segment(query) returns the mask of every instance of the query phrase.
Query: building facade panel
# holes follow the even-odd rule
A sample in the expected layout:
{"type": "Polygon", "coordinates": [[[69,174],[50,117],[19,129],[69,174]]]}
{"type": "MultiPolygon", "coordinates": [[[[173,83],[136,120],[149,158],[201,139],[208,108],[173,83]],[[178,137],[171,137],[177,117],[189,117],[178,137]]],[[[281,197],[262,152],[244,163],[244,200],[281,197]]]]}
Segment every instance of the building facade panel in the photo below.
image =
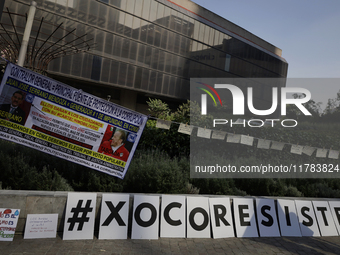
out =
{"type": "MultiPolygon", "coordinates": [[[[171,100],[182,102],[189,98],[189,85],[190,77],[211,77],[286,78],[288,65],[284,59],[272,52],[275,47],[249,33],[242,37],[224,28],[230,24],[225,19],[219,25],[207,18],[215,19],[214,15],[203,8],[189,1],[179,1],[183,4],[171,2],[167,0],[36,0],[37,4],[36,20],[44,19],[54,24],[62,26],[66,30],[59,30],[49,39],[55,41],[71,30],[76,29],[76,34],[85,38],[92,46],[93,50],[53,60],[48,67],[48,73],[53,77],[71,85],[89,90],[86,91],[105,98],[108,94],[119,103],[119,96],[124,90],[140,97],[159,97],[165,100],[171,100]],[[266,48],[259,46],[259,44],[270,45],[266,48]],[[207,13],[206,18],[198,13],[207,13]],[[250,38],[255,38],[257,42],[252,42],[250,38]]],[[[30,0],[6,0],[5,4],[11,11],[24,14],[28,9],[30,0]]],[[[41,46],[46,38],[54,32],[51,26],[44,25],[39,36],[37,47],[41,46]]],[[[33,27],[32,36],[38,31],[39,22],[35,22],[33,27]]],[[[23,19],[18,18],[15,22],[20,26],[24,28],[23,19]]],[[[9,23],[8,18],[4,13],[1,23],[9,23]]],[[[245,30],[240,28],[240,34],[246,34],[245,30]]],[[[222,20],[220,16],[215,20],[222,20]]],[[[19,33],[23,32],[22,28],[19,33]]]]}

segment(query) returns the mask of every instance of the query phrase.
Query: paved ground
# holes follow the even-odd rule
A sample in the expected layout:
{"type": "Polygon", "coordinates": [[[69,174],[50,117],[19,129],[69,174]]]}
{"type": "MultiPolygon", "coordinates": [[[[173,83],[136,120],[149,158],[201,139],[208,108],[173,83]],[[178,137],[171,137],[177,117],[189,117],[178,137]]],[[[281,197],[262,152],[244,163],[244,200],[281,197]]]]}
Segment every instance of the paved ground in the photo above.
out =
{"type": "Polygon", "coordinates": [[[0,255],[71,255],[82,254],[101,255],[132,254],[146,254],[150,255],[155,254],[215,254],[263,254],[267,255],[276,254],[299,254],[303,255],[320,254],[340,254],[340,236],[334,237],[303,237],[257,238],[237,238],[215,239],[179,239],[161,238],[157,240],[101,240],[95,239],[91,240],[69,241],[63,241],[59,236],[54,239],[23,239],[21,235],[16,235],[13,242],[0,242],[0,255]]]}

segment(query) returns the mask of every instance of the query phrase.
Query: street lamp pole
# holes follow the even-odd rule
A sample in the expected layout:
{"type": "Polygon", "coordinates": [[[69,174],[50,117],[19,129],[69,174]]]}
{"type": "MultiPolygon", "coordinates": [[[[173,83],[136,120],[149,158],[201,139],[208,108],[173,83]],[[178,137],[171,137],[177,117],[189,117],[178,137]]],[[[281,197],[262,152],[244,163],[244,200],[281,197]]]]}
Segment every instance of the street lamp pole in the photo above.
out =
{"type": "Polygon", "coordinates": [[[34,1],[32,1],[31,4],[29,11],[27,20],[24,33],[23,38],[20,49],[19,54],[18,60],[17,64],[20,66],[23,66],[25,59],[26,54],[28,45],[28,43],[30,36],[35,14],[37,3],[34,1]]]}

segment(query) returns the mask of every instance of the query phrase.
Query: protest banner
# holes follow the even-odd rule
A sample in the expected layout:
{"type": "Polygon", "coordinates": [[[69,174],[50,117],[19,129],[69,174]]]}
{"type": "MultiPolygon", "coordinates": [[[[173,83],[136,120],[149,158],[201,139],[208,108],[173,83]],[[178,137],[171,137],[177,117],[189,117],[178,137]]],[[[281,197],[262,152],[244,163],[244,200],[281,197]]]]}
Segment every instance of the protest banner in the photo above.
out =
{"type": "Polygon", "coordinates": [[[125,175],[139,141],[148,117],[133,111],[64,84],[14,64],[8,62],[0,88],[0,138],[27,146],[117,177],[123,179],[125,175]]]}

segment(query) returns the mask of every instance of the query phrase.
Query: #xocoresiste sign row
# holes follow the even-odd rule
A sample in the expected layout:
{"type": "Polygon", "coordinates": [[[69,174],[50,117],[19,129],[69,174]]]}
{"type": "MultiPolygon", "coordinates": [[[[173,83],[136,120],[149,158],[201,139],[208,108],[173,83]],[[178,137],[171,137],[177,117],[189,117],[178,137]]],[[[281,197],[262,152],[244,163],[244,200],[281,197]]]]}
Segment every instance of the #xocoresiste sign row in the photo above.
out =
{"type": "Polygon", "coordinates": [[[8,62],[0,89],[0,138],[21,144],[91,168],[123,179],[133,156],[147,120],[147,116],[122,107],[49,78],[8,62]]]}
{"type": "MultiPolygon", "coordinates": [[[[100,217],[96,216],[97,206],[97,193],[83,193],[69,192],[67,200],[63,232],[63,240],[93,239],[96,217],[98,217],[99,229],[98,239],[128,239],[128,229],[131,229],[131,239],[158,239],[159,236],[165,238],[211,238],[245,237],[316,236],[338,236],[340,232],[340,200],[320,201],[296,200],[260,198],[241,198],[193,196],[173,195],[134,195],[133,206],[130,206],[130,194],[102,194],[101,206],[99,211],[100,217]]],[[[58,214],[28,214],[26,221],[26,226],[24,238],[51,238],[56,237],[58,214]]],[[[12,241],[20,211],[19,209],[0,209],[0,241],[12,241]]]]}
{"type": "MultiPolygon", "coordinates": [[[[131,223],[131,239],[158,239],[158,237],[193,238],[207,238],[250,237],[311,236],[338,236],[340,232],[340,200],[327,201],[290,200],[285,199],[249,198],[232,198],[232,205],[230,197],[216,197],[169,195],[134,195],[132,210],[132,221],[129,220],[130,194],[103,194],[101,204],[98,239],[126,239],[128,235],[128,227],[131,223]]],[[[63,240],[82,239],[92,239],[93,237],[96,214],[97,193],[68,193],[63,236],[63,240]]]]}

